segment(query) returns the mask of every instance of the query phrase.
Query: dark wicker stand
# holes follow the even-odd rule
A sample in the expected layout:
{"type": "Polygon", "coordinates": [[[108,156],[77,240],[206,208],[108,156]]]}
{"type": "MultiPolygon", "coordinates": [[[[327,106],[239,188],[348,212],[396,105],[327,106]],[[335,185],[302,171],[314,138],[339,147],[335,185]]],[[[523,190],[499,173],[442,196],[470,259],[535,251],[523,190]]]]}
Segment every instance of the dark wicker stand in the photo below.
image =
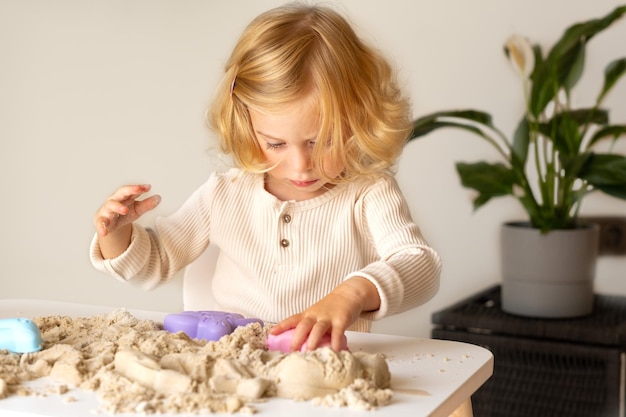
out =
{"type": "Polygon", "coordinates": [[[494,286],[433,315],[432,338],[469,342],[488,348],[494,355],[494,374],[472,397],[474,417],[624,417],[626,345],[626,297],[596,295],[593,314],[575,319],[545,319],[525,318],[504,313],[500,307],[500,286],[494,286]]]}

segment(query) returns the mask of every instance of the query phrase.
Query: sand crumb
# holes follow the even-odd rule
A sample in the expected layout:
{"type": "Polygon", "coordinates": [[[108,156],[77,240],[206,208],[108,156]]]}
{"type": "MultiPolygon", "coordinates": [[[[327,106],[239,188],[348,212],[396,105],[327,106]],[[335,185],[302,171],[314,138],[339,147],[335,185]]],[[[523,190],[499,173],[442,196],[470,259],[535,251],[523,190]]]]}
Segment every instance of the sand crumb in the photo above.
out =
{"type": "Polygon", "coordinates": [[[285,354],[267,350],[265,343],[269,328],[253,323],[240,328],[216,342],[192,339],[183,333],[170,333],[162,329],[162,324],[147,320],[140,320],[122,308],[107,314],[80,318],[61,316],[38,317],[33,320],[41,330],[44,346],[40,352],[17,354],[0,349],[0,399],[12,396],[31,396],[62,395],[67,403],[78,401],[71,393],[72,389],[95,392],[99,400],[99,411],[110,413],[133,413],[150,414],[173,413],[232,413],[253,414],[258,412],[253,403],[267,401],[274,397],[290,398],[298,401],[309,400],[315,405],[370,410],[390,403],[392,395],[389,370],[383,354],[335,352],[326,347],[312,352],[285,354]],[[50,377],[56,385],[39,392],[23,384],[43,377],[50,377]]]}

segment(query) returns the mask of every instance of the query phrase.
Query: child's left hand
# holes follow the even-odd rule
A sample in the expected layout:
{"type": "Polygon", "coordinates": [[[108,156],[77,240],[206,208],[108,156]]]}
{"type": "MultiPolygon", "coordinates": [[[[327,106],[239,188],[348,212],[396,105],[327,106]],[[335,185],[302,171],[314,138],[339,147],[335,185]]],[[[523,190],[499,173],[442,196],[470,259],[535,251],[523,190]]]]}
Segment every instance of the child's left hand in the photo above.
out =
{"type": "Polygon", "coordinates": [[[291,342],[291,351],[299,351],[306,340],[308,350],[312,350],[318,347],[325,333],[331,335],[331,348],[336,351],[340,351],[342,346],[342,338],[347,328],[355,322],[363,311],[372,311],[379,308],[380,300],[377,289],[369,280],[359,277],[354,277],[345,281],[326,296],[303,312],[287,318],[279,323],[270,330],[271,334],[278,335],[290,329],[295,328],[291,342]]]}

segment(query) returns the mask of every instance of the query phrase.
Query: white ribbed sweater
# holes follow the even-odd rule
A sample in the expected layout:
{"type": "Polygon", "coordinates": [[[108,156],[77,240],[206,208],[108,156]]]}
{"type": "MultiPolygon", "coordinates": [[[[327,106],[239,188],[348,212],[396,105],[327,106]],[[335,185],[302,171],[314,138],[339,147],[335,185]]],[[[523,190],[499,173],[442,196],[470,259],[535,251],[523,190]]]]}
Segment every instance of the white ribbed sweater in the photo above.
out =
{"type": "Polygon", "coordinates": [[[167,217],[157,218],[154,228],[146,228],[134,223],[130,247],[116,259],[103,259],[95,236],[91,246],[91,261],[97,269],[146,289],[152,288],[165,281],[199,256],[210,243],[220,247],[220,255],[212,281],[212,291],[220,309],[262,319],[268,322],[276,322],[302,311],[323,297],[344,280],[354,276],[361,276],[370,280],[378,289],[381,300],[380,310],[363,314],[350,329],[369,332],[371,321],[411,309],[429,300],[438,290],[441,265],[440,257],[426,242],[411,218],[407,204],[393,178],[384,178],[374,182],[362,181],[338,185],[318,197],[302,201],[281,201],[265,190],[263,176],[233,169],[225,173],[213,173],[206,183],[196,190],[177,212],[167,217]]]}

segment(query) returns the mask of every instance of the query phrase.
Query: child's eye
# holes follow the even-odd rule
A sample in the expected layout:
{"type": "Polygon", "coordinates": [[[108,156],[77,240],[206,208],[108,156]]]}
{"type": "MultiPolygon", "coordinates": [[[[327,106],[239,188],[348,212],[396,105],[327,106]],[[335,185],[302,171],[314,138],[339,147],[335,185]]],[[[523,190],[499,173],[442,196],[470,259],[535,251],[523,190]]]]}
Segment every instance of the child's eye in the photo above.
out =
{"type": "Polygon", "coordinates": [[[274,143],[266,142],[266,149],[269,150],[275,150],[281,148],[283,145],[283,143],[274,143]]]}

